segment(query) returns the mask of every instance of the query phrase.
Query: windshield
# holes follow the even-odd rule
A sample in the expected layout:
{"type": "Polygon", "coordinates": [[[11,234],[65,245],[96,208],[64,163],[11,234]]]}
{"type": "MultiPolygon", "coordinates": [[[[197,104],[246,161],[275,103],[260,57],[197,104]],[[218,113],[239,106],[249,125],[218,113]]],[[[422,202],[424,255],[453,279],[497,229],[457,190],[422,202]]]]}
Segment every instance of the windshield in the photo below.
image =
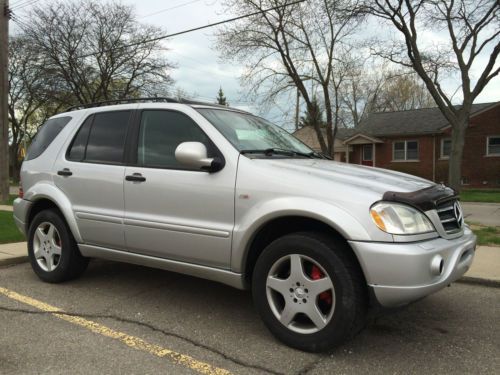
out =
{"type": "Polygon", "coordinates": [[[218,129],[240,152],[248,150],[267,150],[271,149],[292,151],[293,152],[310,154],[314,151],[287,132],[281,128],[263,119],[250,114],[218,109],[198,108],[196,110],[200,113],[218,129]]]}

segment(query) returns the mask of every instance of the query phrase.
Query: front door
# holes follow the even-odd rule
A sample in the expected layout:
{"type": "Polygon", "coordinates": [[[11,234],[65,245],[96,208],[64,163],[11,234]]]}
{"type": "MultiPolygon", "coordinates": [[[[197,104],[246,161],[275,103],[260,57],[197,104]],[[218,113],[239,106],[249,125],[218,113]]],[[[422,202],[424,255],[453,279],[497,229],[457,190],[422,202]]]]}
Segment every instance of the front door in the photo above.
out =
{"type": "Polygon", "coordinates": [[[362,165],[373,166],[374,154],[375,150],[374,149],[374,145],[372,144],[365,144],[363,145],[362,146],[362,154],[361,159],[362,157],[361,163],[362,165]]]}
{"type": "Polygon", "coordinates": [[[190,141],[204,143],[212,156],[219,152],[198,125],[187,115],[178,111],[162,110],[142,110],[136,127],[134,165],[126,168],[125,175],[129,176],[125,182],[125,235],[128,251],[175,260],[224,268],[230,267],[231,238],[234,222],[234,189],[236,174],[236,166],[226,165],[220,172],[212,173],[190,169],[178,163],[175,157],[175,150],[180,143],[190,141]]]}

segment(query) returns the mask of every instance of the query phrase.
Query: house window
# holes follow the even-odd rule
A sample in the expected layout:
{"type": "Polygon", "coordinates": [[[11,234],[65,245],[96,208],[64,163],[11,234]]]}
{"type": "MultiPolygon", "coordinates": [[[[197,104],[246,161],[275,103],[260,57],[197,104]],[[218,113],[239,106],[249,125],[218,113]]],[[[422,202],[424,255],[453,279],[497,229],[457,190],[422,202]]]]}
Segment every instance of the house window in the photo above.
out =
{"type": "Polygon", "coordinates": [[[373,161],[373,144],[366,144],[364,145],[363,146],[363,161],[373,161]]]}
{"type": "Polygon", "coordinates": [[[469,179],[467,176],[463,176],[461,179],[461,185],[468,185],[470,184],[469,179]]]}
{"type": "Polygon", "coordinates": [[[415,161],[419,159],[418,141],[398,141],[393,143],[393,160],[398,161],[415,161]]]}
{"type": "Polygon", "coordinates": [[[500,156],[500,136],[489,136],[487,139],[487,155],[491,155],[500,156]]]}
{"type": "Polygon", "coordinates": [[[441,158],[443,159],[447,159],[450,157],[451,151],[451,139],[441,139],[441,158]]]}

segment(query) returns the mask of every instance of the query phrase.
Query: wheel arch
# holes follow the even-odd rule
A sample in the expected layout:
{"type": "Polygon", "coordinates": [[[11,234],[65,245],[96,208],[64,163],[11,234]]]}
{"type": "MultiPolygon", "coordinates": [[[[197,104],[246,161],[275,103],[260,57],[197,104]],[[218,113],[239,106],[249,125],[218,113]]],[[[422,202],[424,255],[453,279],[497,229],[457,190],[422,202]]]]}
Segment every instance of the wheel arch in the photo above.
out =
{"type": "Polygon", "coordinates": [[[36,192],[29,191],[25,193],[25,199],[31,200],[32,204],[27,214],[26,223],[26,233],[28,233],[30,224],[35,216],[40,212],[46,209],[54,209],[58,210],[69,227],[74,237],[77,242],[82,242],[81,236],[73,213],[71,203],[61,190],[52,185],[46,184],[37,186],[36,192]]]}
{"type": "Polygon", "coordinates": [[[248,244],[242,267],[244,274],[244,279],[247,286],[251,285],[252,274],[257,260],[267,245],[279,238],[288,234],[307,231],[323,233],[334,239],[344,242],[346,250],[364,276],[359,260],[345,237],[340,231],[324,221],[312,217],[297,215],[287,215],[273,218],[265,222],[256,230],[248,244]]]}

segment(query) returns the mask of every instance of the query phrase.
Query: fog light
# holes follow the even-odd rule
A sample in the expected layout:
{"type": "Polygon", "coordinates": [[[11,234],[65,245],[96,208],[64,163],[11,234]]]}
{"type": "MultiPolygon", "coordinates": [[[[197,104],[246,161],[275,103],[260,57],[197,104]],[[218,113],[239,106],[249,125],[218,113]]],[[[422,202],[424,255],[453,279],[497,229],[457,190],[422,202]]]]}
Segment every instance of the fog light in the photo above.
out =
{"type": "Polygon", "coordinates": [[[441,255],[436,255],[432,260],[430,265],[431,273],[438,276],[442,274],[444,269],[444,260],[441,255]]]}

